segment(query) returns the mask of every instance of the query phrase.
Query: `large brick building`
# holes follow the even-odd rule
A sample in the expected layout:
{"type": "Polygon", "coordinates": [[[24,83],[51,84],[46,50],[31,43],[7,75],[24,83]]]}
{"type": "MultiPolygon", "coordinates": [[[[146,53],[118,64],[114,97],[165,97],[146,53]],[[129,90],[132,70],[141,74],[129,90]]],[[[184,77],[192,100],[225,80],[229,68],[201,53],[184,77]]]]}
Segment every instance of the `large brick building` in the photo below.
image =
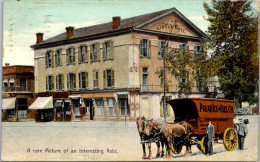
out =
{"type": "MultiPolygon", "coordinates": [[[[35,91],[38,93],[44,93],[52,97],[54,105],[54,120],[65,120],[65,118],[75,120],[91,120],[96,119],[107,120],[134,119],[136,116],[143,115],[148,118],[158,118],[162,117],[162,113],[163,79],[158,76],[157,71],[163,68],[163,57],[165,49],[182,49],[187,48],[192,52],[201,52],[202,42],[207,36],[197,27],[176,9],[173,8],[121,20],[121,17],[113,17],[112,22],[76,29],[70,26],[66,28],[65,32],[43,41],[43,33],[37,33],[37,43],[31,46],[34,50],[35,74],[35,91]],[[168,47],[165,47],[165,41],[168,41],[168,47]]],[[[170,76],[166,79],[172,83],[167,94],[167,98],[177,98],[178,85],[176,79],[170,76]]],[[[194,92],[193,96],[199,95],[195,86],[192,91],[194,92]]],[[[36,105],[35,109],[42,109],[36,105]]],[[[167,113],[170,115],[171,111],[167,113]]]]}
{"type": "Polygon", "coordinates": [[[3,78],[2,85],[3,83],[2,94],[3,98],[2,99],[2,110],[3,112],[2,119],[12,121],[12,120],[17,121],[26,119],[30,118],[34,118],[28,113],[28,106],[33,102],[34,94],[34,67],[32,66],[25,66],[19,65],[9,66],[9,64],[7,64],[3,67],[3,71],[2,78],[3,78]]]}

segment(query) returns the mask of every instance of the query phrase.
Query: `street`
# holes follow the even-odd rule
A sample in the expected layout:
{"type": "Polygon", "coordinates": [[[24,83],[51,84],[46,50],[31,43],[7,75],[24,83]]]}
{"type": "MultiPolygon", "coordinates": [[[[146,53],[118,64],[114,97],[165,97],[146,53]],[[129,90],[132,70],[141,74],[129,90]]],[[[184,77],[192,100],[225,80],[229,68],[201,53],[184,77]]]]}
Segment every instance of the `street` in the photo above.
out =
{"type": "MultiPolygon", "coordinates": [[[[103,160],[142,160],[142,150],[138,133],[135,122],[110,122],[96,121],[94,122],[51,122],[45,123],[23,122],[6,122],[2,123],[2,160],[15,161],[15,160],[28,161],[32,161],[36,160],[47,161],[51,160],[70,161],[74,160],[80,161],[103,160]]],[[[185,161],[203,160],[212,161],[225,161],[229,160],[236,161],[258,161],[258,116],[240,116],[237,118],[248,118],[250,123],[248,125],[249,134],[245,140],[245,150],[241,151],[237,149],[231,152],[226,151],[221,143],[214,143],[214,155],[210,156],[205,156],[198,150],[196,146],[192,146],[192,153],[191,157],[184,157],[185,146],[180,155],[174,155],[172,160],[185,161]]],[[[169,160],[164,158],[155,158],[157,148],[155,144],[152,144],[152,160],[169,160]]]]}

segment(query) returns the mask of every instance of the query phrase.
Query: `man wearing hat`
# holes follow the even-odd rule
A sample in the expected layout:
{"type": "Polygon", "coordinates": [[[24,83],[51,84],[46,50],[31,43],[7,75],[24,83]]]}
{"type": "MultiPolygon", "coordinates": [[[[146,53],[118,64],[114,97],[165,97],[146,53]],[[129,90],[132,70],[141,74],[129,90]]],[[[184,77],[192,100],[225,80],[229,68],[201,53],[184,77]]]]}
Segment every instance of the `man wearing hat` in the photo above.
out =
{"type": "Polygon", "coordinates": [[[239,125],[239,128],[237,134],[238,132],[238,142],[239,148],[240,150],[244,150],[244,141],[248,132],[247,126],[245,126],[249,123],[248,119],[245,119],[244,122],[239,125]]]}
{"type": "Polygon", "coordinates": [[[213,155],[213,145],[214,137],[215,133],[214,126],[211,122],[210,118],[207,122],[208,124],[208,125],[206,129],[205,136],[205,154],[208,155],[213,155]]]}

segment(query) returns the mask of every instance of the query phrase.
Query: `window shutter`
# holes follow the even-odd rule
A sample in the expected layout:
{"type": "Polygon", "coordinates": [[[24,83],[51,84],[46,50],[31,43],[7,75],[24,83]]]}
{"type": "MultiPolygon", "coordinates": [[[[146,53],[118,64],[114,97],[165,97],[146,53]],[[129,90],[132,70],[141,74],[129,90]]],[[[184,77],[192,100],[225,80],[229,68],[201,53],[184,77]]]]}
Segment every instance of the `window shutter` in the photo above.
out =
{"type": "Polygon", "coordinates": [[[93,88],[97,87],[95,85],[96,76],[95,73],[97,72],[93,71],[93,88]]]}
{"type": "Polygon", "coordinates": [[[115,87],[114,83],[115,85],[115,79],[114,70],[111,70],[111,84],[113,89],[115,87]]]}
{"type": "Polygon", "coordinates": [[[169,47],[168,41],[165,41],[165,48],[164,55],[165,57],[167,53],[168,55],[169,47]]]}
{"type": "Polygon", "coordinates": [[[78,63],[81,63],[81,51],[79,46],[78,49],[78,63]]]}
{"type": "Polygon", "coordinates": [[[48,91],[48,76],[46,76],[46,91],[48,91]]]}
{"type": "Polygon", "coordinates": [[[59,52],[60,64],[61,65],[63,65],[62,58],[63,57],[62,54],[62,48],[59,52]]]}
{"type": "Polygon", "coordinates": [[[182,44],[179,44],[179,50],[182,54],[183,53],[182,46],[182,44]]]}
{"type": "Polygon", "coordinates": [[[100,61],[100,55],[101,57],[100,48],[100,43],[97,43],[97,60],[100,61]]]}
{"type": "Polygon", "coordinates": [[[151,40],[148,40],[148,58],[151,58],[151,40]]]}
{"type": "Polygon", "coordinates": [[[88,46],[86,46],[84,47],[85,51],[85,62],[88,62],[88,46]]]}
{"type": "Polygon", "coordinates": [[[68,66],[69,60],[69,53],[68,55],[69,51],[70,50],[66,49],[66,63],[68,66]]]}
{"type": "Polygon", "coordinates": [[[186,48],[186,52],[189,53],[189,45],[187,45],[186,48]]]}
{"type": "Polygon", "coordinates": [[[76,89],[76,74],[73,74],[73,89],[76,89]]]}
{"type": "Polygon", "coordinates": [[[51,51],[51,65],[53,68],[54,64],[54,51],[51,51]]]}
{"type": "Polygon", "coordinates": [[[73,55],[72,53],[73,57],[73,64],[75,64],[75,54],[76,56],[75,52],[75,48],[73,48],[73,55]]]}
{"type": "Polygon", "coordinates": [[[61,78],[61,87],[63,91],[64,89],[64,75],[62,73],[61,78]]]}
{"type": "Polygon", "coordinates": [[[46,53],[45,56],[45,63],[46,69],[48,66],[48,56],[47,58],[48,53],[46,53]]]}
{"type": "Polygon", "coordinates": [[[69,90],[70,89],[69,84],[69,74],[67,74],[67,90],[69,90]]]}
{"type": "Polygon", "coordinates": [[[140,57],[143,57],[142,51],[142,47],[143,41],[144,40],[140,39],[139,49],[139,53],[140,57]]]}
{"type": "Polygon", "coordinates": [[[56,90],[58,90],[58,75],[56,75],[56,90]]]}
{"type": "Polygon", "coordinates": [[[51,90],[54,90],[54,76],[52,74],[51,79],[51,90]]]}
{"type": "Polygon", "coordinates": [[[158,58],[161,58],[161,51],[160,53],[161,47],[161,42],[162,41],[158,40],[158,45],[157,50],[158,58]]]}
{"type": "Polygon", "coordinates": [[[58,65],[57,58],[58,56],[57,51],[56,49],[55,53],[54,57],[55,55],[54,59],[55,65],[56,67],[58,65]]]}
{"type": "Polygon", "coordinates": [[[105,43],[103,43],[102,46],[102,59],[105,60],[106,60],[106,55],[105,48],[106,50],[105,46],[105,43]]]}
{"type": "Polygon", "coordinates": [[[113,59],[114,57],[113,43],[113,41],[110,41],[110,50],[109,48],[110,55],[110,59],[113,59]]]}
{"type": "Polygon", "coordinates": [[[86,71],[85,75],[86,73],[86,79],[85,77],[86,83],[86,88],[88,88],[88,73],[86,71]]]}
{"type": "Polygon", "coordinates": [[[106,88],[106,71],[103,71],[103,88],[106,88]]]}
{"type": "Polygon", "coordinates": [[[93,48],[91,44],[90,47],[90,61],[94,60],[92,59],[93,57],[93,48]]]}
{"type": "Polygon", "coordinates": [[[82,79],[81,81],[81,73],[78,73],[79,83],[79,88],[83,88],[81,86],[82,79]]]}

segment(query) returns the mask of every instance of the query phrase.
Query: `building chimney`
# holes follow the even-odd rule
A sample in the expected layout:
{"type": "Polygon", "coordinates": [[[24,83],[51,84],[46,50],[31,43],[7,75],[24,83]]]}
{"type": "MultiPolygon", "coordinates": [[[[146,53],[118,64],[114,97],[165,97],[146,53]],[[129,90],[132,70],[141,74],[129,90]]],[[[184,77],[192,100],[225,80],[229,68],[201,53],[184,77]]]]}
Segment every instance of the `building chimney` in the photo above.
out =
{"type": "Polygon", "coordinates": [[[5,63],[5,65],[7,68],[10,64],[9,63],[5,63]]]}
{"type": "Polygon", "coordinates": [[[43,37],[44,33],[36,33],[36,44],[42,43],[43,41],[43,37]]]}
{"type": "Polygon", "coordinates": [[[120,27],[120,24],[121,18],[118,16],[114,17],[112,19],[112,29],[116,29],[120,27]]]}
{"type": "Polygon", "coordinates": [[[64,28],[66,29],[66,38],[69,38],[73,36],[73,33],[74,27],[69,26],[69,27],[64,28]]]}

